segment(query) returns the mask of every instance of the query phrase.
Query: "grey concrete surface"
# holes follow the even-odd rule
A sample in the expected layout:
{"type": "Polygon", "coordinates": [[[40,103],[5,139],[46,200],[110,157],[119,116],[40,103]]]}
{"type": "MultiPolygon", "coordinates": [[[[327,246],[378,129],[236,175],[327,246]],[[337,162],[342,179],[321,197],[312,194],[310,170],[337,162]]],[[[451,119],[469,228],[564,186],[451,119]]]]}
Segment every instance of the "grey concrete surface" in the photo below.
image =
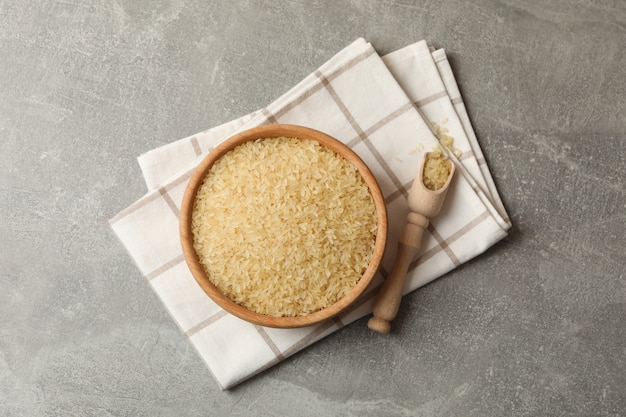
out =
{"type": "Polygon", "coordinates": [[[623,0],[521,1],[390,0],[386,1],[0,0],[0,416],[626,416],[625,156],[626,116],[626,4],[623,0]],[[171,320],[109,228],[107,220],[146,192],[135,158],[142,152],[256,110],[280,95],[339,50],[362,35],[383,54],[424,38],[448,51],[481,145],[515,227],[508,238],[481,256],[404,299],[398,320],[402,330],[387,337],[370,333],[362,319],[232,390],[221,392],[189,343],[171,320]]]}

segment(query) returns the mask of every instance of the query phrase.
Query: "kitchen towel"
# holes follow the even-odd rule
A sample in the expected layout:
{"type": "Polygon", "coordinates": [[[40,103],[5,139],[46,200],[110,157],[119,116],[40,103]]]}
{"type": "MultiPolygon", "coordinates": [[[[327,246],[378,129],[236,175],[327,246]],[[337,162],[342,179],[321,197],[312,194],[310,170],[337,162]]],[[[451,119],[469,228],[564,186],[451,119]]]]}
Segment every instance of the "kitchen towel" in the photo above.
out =
{"type": "Polygon", "coordinates": [[[461,100],[443,51],[433,51],[422,41],[382,57],[363,39],[357,39],[283,95],[263,109],[230,122],[150,151],[138,158],[149,192],[110,220],[111,226],[180,329],[188,338],[208,367],[221,389],[228,389],[277,363],[348,324],[370,313],[375,292],[393,263],[397,240],[404,226],[407,212],[406,197],[424,153],[435,147],[444,136],[454,140],[448,152],[459,169],[440,214],[431,223],[423,238],[422,246],[408,273],[404,293],[415,290],[481,253],[506,236],[510,224],[491,178],[485,178],[485,165],[476,140],[468,132],[472,125],[463,122],[461,100]],[[367,163],[379,182],[388,208],[389,227],[388,244],[382,265],[372,285],[350,310],[334,319],[312,326],[296,329],[274,329],[251,324],[228,314],[210,300],[198,285],[186,266],[178,238],[178,218],[181,199],[194,168],[213,147],[233,134],[252,127],[272,123],[298,124],[321,130],[347,144],[367,163]]]}

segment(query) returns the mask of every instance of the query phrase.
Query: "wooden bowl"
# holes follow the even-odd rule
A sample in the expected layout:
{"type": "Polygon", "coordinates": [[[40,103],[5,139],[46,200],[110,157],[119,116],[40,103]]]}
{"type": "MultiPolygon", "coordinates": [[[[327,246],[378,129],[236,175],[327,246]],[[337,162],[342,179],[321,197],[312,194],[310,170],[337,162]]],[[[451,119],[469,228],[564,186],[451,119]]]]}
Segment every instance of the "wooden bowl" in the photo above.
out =
{"type": "Polygon", "coordinates": [[[372,280],[382,260],[387,236],[387,214],[383,196],[374,176],[366,165],[348,146],[323,133],[306,127],[291,125],[268,125],[250,129],[233,136],[213,149],[197,167],[189,182],[184,195],[180,212],[180,238],[186,263],[197,282],[210,298],[226,311],[242,319],[259,325],[280,328],[293,328],[311,325],[336,316],[350,306],[365,290],[372,280]],[[191,229],[191,217],[197,192],[212,165],[227,152],[248,141],[275,137],[286,137],[317,141],[321,145],[331,149],[355,166],[368,186],[373,198],[376,211],[377,233],[373,252],[368,267],[354,288],[345,296],[326,308],[306,315],[291,317],[275,317],[254,312],[232,301],[212,284],[203,267],[193,246],[193,235],[191,229]]]}

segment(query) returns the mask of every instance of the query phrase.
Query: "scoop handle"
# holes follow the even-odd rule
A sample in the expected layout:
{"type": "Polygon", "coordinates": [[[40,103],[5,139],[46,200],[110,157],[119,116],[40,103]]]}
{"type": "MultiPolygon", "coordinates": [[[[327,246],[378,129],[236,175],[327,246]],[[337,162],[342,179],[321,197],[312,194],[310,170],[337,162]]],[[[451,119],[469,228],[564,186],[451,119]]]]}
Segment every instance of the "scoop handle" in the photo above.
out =
{"type": "Polygon", "coordinates": [[[373,316],[368,322],[368,327],[373,330],[386,334],[390,332],[391,326],[391,322],[397,315],[403,293],[405,278],[410,264],[420,248],[423,233],[429,224],[429,219],[426,217],[417,213],[408,213],[407,222],[402,235],[398,242],[398,251],[393,265],[380,290],[374,303],[373,312],[373,316]]]}

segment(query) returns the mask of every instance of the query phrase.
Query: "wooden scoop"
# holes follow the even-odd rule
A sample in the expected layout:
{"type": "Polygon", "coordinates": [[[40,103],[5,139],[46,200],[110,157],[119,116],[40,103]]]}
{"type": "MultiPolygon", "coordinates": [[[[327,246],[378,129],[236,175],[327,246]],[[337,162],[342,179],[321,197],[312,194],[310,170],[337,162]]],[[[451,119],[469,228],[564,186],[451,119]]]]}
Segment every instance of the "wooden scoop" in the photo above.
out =
{"type": "Polygon", "coordinates": [[[419,250],[424,230],[428,227],[430,220],[438,214],[442,206],[455,170],[455,164],[449,159],[450,172],[445,184],[440,188],[434,191],[429,189],[424,185],[423,178],[424,165],[430,153],[426,153],[414,181],[408,197],[408,207],[410,212],[407,217],[407,223],[398,242],[398,251],[392,268],[381,288],[374,303],[373,316],[368,323],[369,328],[384,334],[389,333],[391,326],[390,321],[396,317],[403,292],[404,282],[409,265],[419,250]]]}

